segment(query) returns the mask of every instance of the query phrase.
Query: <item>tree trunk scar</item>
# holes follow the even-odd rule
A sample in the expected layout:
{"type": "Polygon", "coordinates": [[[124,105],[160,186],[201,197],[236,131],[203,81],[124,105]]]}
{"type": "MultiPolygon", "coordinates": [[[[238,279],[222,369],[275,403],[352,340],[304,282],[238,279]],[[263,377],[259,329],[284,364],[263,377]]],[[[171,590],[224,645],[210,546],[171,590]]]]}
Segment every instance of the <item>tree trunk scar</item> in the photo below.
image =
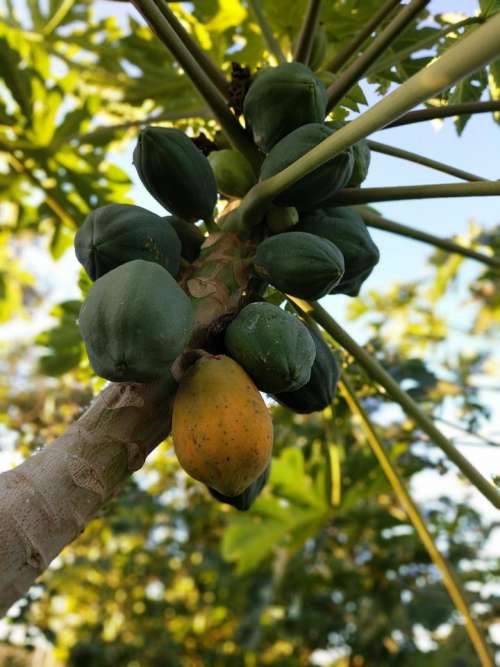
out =
{"type": "Polygon", "coordinates": [[[97,468],[91,465],[88,461],[77,455],[73,454],[67,454],[66,458],[69,473],[74,483],[78,486],[95,494],[100,498],[101,502],[104,502],[107,496],[104,483],[101,475],[97,468]]]}
{"type": "Polygon", "coordinates": [[[131,383],[114,383],[113,387],[114,391],[103,392],[101,396],[103,401],[109,410],[123,408],[136,407],[140,408],[144,407],[144,399],[140,394],[138,390],[142,385],[133,384],[131,383]]]}
{"type": "Polygon", "coordinates": [[[11,519],[16,528],[16,532],[23,544],[26,557],[26,564],[34,570],[37,574],[41,574],[49,565],[50,561],[46,559],[43,554],[42,549],[37,546],[32,538],[27,533],[22,523],[18,521],[16,517],[12,514],[11,519]]]}

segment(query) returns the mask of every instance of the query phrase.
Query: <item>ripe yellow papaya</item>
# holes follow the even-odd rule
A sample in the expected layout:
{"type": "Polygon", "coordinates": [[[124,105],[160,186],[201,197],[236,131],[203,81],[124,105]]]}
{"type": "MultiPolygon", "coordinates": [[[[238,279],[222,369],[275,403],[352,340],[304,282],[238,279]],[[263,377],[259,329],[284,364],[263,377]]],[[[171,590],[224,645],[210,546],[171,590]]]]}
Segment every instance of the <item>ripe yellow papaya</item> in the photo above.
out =
{"type": "Polygon", "coordinates": [[[191,366],[182,379],[174,403],[172,429],[174,448],[180,464],[188,474],[225,496],[236,496],[244,491],[266,469],[271,457],[273,433],[271,417],[263,399],[250,378],[237,362],[224,355],[202,357],[191,366]]]}

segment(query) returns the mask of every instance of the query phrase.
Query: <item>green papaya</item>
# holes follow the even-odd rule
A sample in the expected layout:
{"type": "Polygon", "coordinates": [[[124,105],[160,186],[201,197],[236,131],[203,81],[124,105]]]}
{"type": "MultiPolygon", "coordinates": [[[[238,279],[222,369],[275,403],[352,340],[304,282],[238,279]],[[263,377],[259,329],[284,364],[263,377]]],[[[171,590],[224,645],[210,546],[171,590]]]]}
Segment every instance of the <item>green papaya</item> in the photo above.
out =
{"type": "Polygon", "coordinates": [[[353,170],[351,178],[347,184],[347,187],[358,187],[366,178],[368,173],[371,157],[371,152],[366,139],[363,139],[352,146],[354,159],[353,170]]]}
{"type": "Polygon", "coordinates": [[[315,346],[307,328],[298,318],[267,302],[249,303],[237,316],[226,329],[224,343],[229,354],[246,370],[260,390],[268,392],[293,391],[308,382],[315,354],[315,346]]]}
{"type": "Polygon", "coordinates": [[[245,511],[249,510],[251,506],[263,489],[269,478],[271,469],[271,461],[262,473],[242,492],[235,496],[227,496],[212,488],[208,487],[210,494],[219,502],[231,505],[241,511],[245,511]]]}
{"type": "Polygon", "coordinates": [[[181,254],[181,243],[174,229],[165,223],[158,215],[138,206],[118,204],[110,204],[94,210],[86,219],[76,234],[74,243],[76,256],[92,280],[96,280],[108,272],[122,264],[137,259],[141,259],[158,263],[174,276],[178,274],[181,254]]]}
{"type": "Polygon", "coordinates": [[[147,127],[141,131],[133,156],[133,163],[143,184],[156,200],[172,213],[187,221],[211,218],[217,199],[217,187],[214,175],[207,158],[182,131],[175,128],[147,127]]]}
{"type": "Polygon", "coordinates": [[[195,261],[199,256],[202,244],[205,240],[205,237],[201,230],[194,224],[186,221],[176,216],[165,216],[163,219],[174,229],[181,243],[181,255],[186,261],[191,262],[195,261]]]}
{"type": "Polygon", "coordinates": [[[302,387],[292,392],[286,392],[273,395],[274,400],[300,414],[309,414],[313,412],[323,410],[330,405],[335,396],[337,385],[340,375],[340,368],[338,362],[331,349],[320,334],[313,330],[309,330],[316,348],[316,356],[311,371],[310,380],[302,387]]]}
{"type": "MultiPolygon", "coordinates": [[[[349,149],[338,154],[296,182],[276,197],[273,203],[284,206],[293,206],[300,210],[313,208],[326,198],[332,195],[338,190],[346,185],[352,175],[353,163],[353,151],[349,149]]],[[[264,180],[273,176],[287,167],[333,134],[334,130],[321,123],[311,123],[298,128],[284,137],[274,146],[261,165],[260,180],[264,180]]]]}
{"type": "Polygon", "coordinates": [[[370,274],[380,258],[379,251],[372,239],[366,226],[358,212],[354,209],[349,207],[328,207],[314,210],[300,215],[299,223],[293,229],[293,231],[310,233],[328,240],[335,244],[339,249],[344,257],[345,269],[343,277],[338,284],[333,287],[330,293],[342,293],[351,296],[357,296],[362,283],[370,274]]]}
{"type": "Polygon", "coordinates": [[[225,149],[211,152],[208,159],[213,171],[219,192],[227,198],[240,198],[244,196],[256,182],[256,178],[251,166],[244,156],[238,151],[229,149],[225,149]]]}
{"type": "MultiPolygon", "coordinates": [[[[351,148],[353,152],[353,171],[351,177],[345,187],[358,187],[366,178],[368,173],[371,157],[371,151],[365,138],[353,144],[351,148]]],[[[347,123],[343,121],[329,121],[325,124],[331,128],[336,130],[346,125],[347,123]]]]}
{"type": "Polygon", "coordinates": [[[165,376],[174,360],[181,354],[191,335],[194,319],[191,301],[169,273],[157,263],[141,260],[134,260],[109,271],[92,285],[82,306],[79,317],[79,327],[86,346],[90,362],[97,375],[109,380],[119,382],[149,382],[165,376]]]}
{"type": "Polygon", "coordinates": [[[285,63],[276,67],[263,69],[257,74],[244,99],[243,110],[246,126],[252,133],[254,141],[265,154],[282,138],[300,126],[310,123],[320,123],[325,119],[327,102],[325,86],[314,74],[309,67],[300,63],[285,63]]]}
{"type": "Polygon", "coordinates": [[[267,280],[272,285],[281,291],[300,298],[316,300],[329,293],[341,280],[344,272],[344,259],[342,253],[335,244],[326,239],[310,233],[292,231],[276,235],[266,239],[257,246],[254,262],[254,266],[256,273],[267,280]]]}
{"type": "Polygon", "coordinates": [[[293,207],[285,207],[271,206],[269,210],[266,212],[265,221],[266,226],[272,234],[276,234],[284,232],[288,230],[298,223],[299,219],[298,211],[293,207]]]}

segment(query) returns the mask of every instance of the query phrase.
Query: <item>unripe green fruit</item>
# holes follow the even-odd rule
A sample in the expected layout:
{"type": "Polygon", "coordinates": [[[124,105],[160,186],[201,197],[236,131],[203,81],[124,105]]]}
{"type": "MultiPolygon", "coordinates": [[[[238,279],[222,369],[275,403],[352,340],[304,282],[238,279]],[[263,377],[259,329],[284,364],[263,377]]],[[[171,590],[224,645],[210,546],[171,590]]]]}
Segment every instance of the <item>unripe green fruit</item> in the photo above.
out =
{"type": "Polygon", "coordinates": [[[133,154],[133,161],[142,182],[147,189],[167,210],[185,220],[192,221],[211,218],[217,199],[217,189],[214,175],[206,157],[183,132],[174,128],[148,127],[140,132],[138,143],[133,154]]]}
{"type": "Polygon", "coordinates": [[[122,204],[111,204],[98,208],[89,214],[75,236],[75,254],[91,279],[95,280],[122,264],[138,259],[155,262],[166,268],[174,277],[179,270],[181,251],[181,243],[174,229],[163,221],[161,217],[141,207],[122,204]]]}
{"type": "Polygon", "coordinates": [[[98,279],[90,289],[80,311],[79,324],[91,364],[97,375],[114,382],[149,382],[165,376],[173,362],[183,350],[191,335],[194,320],[193,309],[190,299],[167,271],[158,264],[142,260],[135,260],[122,265],[98,279]]]}
{"type": "Polygon", "coordinates": [[[224,342],[229,354],[240,363],[252,378],[260,390],[270,392],[292,391],[299,388],[309,381],[311,369],[315,356],[315,346],[307,328],[298,318],[267,302],[250,303],[243,308],[226,330],[224,342]]]}
{"type": "Polygon", "coordinates": [[[244,99],[244,114],[246,125],[251,131],[255,142],[260,149],[266,153],[283,137],[304,124],[323,121],[326,113],[327,98],[324,85],[309,68],[301,63],[286,63],[276,67],[263,69],[256,76],[244,99]]]}
{"type": "Polygon", "coordinates": [[[246,159],[240,152],[230,149],[217,150],[210,153],[208,160],[213,171],[219,192],[226,197],[231,198],[240,198],[244,196],[256,182],[256,178],[252,168],[246,159]]]}
{"type": "Polygon", "coordinates": [[[299,215],[297,209],[293,207],[282,207],[272,206],[266,213],[265,221],[269,231],[273,234],[278,234],[287,231],[299,222],[299,215]]]}
{"type": "Polygon", "coordinates": [[[309,233],[292,231],[270,237],[265,240],[257,246],[254,264],[257,274],[266,279],[272,285],[281,291],[305,299],[318,299],[327,294],[342,278],[344,271],[344,259],[342,254],[335,244],[325,239],[309,233]]]}

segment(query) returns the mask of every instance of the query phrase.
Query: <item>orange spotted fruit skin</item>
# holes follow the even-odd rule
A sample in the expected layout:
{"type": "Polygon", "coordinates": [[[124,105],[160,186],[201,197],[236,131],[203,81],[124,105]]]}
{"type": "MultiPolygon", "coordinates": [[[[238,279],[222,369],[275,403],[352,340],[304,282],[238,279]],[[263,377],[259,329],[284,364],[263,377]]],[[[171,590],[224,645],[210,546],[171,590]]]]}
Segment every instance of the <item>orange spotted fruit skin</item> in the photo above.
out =
{"type": "Polygon", "coordinates": [[[182,379],[174,402],[172,432],[175,451],[181,465],[188,474],[225,496],[238,496],[266,469],[271,457],[273,434],[271,417],[263,399],[250,378],[237,362],[224,355],[202,357],[191,366],[182,379]]]}

